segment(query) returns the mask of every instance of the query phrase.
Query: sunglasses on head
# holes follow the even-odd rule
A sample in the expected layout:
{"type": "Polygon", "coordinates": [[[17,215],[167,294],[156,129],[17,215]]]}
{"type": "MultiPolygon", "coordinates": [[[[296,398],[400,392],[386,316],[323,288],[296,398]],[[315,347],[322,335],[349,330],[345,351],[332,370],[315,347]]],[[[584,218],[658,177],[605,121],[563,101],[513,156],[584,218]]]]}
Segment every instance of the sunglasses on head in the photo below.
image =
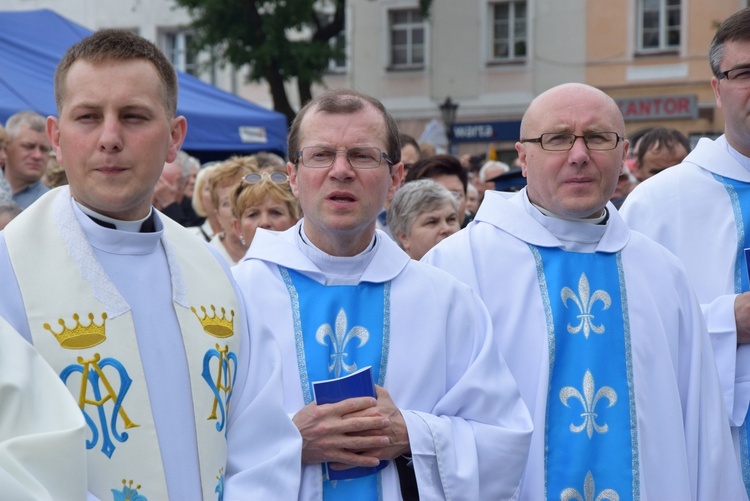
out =
{"type": "Polygon", "coordinates": [[[287,183],[289,179],[288,175],[277,171],[270,173],[266,172],[256,173],[250,173],[243,177],[243,182],[250,184],[255,184],[261,182],[265,178],[269,179],[272,183],[280,184],[287,183]]]}

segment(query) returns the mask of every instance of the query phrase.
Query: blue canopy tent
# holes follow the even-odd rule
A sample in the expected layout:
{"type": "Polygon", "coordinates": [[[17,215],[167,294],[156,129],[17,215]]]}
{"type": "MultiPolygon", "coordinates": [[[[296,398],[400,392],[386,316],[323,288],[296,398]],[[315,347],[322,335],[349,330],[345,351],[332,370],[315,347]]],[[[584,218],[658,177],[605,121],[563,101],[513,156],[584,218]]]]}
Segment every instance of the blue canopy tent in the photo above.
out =
{"type": "MultiPolygon", "coordinates": [[[[11,114],[24,110],[33,110],[45,116],[57,114],[53,95],[53,79],[56,66],[69,47],[92,32],[48,9],[27,11],[0,12],[0,52],[2,59],[0,70],[0,120],[3,124],[11,114]]],[[[264,108],[198,80],[190,75],[178,72],[179,88],[178,113],[187,117],[188,129],[183,148],[204,161],[225,158],[233,154],[248,154],[259,151],[272,151],[283,155],[286,150],[287,123],[285,115],[264,108]]]]}

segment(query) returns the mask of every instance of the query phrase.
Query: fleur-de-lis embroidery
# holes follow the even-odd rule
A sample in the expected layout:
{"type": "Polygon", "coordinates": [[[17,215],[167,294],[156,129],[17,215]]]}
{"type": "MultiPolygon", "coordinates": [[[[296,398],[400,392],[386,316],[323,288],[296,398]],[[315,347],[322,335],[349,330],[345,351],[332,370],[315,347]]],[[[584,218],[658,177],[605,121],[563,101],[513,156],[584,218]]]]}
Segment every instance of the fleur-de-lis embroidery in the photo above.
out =
{"type": "Polygon", "coordinates": [[[369,339],[369,333],[367,329],[357,325],[347,332],[347,315],[342,307],[336,317],[335,326],[335,333],[331,328],[330,324],[321,325],[318,329],[315,337],[317,342],[322,345],[327,345],[326,338],[330,338],[334,352],[330,355],[331,362],[328,368],[329,372],[333,372],[335,377],[340,377],[342,368],[348,373],[355,371],[357,367],[356,363],[348,365],[345,360],[348,354],[345,349],[349,342],[356,338],[359,342],[360,347],[366,344],[369,339]]]}
{"type": "Polygon", "coordinates": [[[589,471],[585,477],[584,486],[584,493],[583,497],[576,488],[567,488],[563,490],[560,496],[560,501],[619,501],[619,496],[617,492],[611,489],[606,489],[602,491],[595,497],[595,484],[592,473],[589,471]]]}
{"type": "Polygon", "coordinates": [[[581,322],[576,326],[568,324],[567,329],[569,333],[576,334],[582,330],[587,340],[591,331],[601,335],[605,330],[604,325],[597,326],[593,324],[594,315],[592,313],[593,306],[598,300],[603,303],[602,311],[608,309],[611,304],[611,296],[605,291],[600,289],[596,291],[589,298],[590,292],[589,283],[585,273],[582,273],[578,284],[578,296],[567,286],[562,289],[561,296],[564,306],[567,308],[568,299],[572,299],[581,313],[577,317],[581,322]]]}
{"type": "Polygon", "coordinates": [[[598,414],[595,412],[597,404],[601,398],[606,398],[609,402],[608,408],[613,406],[617,400],[617,396],[615,391],[611,387],[605,386],[601,388],[595,393],[595,383],[591,372],[586,370],[583,381],[583,395],[575,388],[571,386],[564,387],[560,391],[559,397],[563,404],[569,408],[568,400],[571,396],[577,399],[581,402],[584,411],[581,415],[584,419],[583,423],[577,426],[571,422],[570,430],[576,434],[586,428],[589,439],[593,437],[593,432],[604,433],[608,432],[608,426],[606,423],[602,425],[598,425],[596,421],[598,414]]]}

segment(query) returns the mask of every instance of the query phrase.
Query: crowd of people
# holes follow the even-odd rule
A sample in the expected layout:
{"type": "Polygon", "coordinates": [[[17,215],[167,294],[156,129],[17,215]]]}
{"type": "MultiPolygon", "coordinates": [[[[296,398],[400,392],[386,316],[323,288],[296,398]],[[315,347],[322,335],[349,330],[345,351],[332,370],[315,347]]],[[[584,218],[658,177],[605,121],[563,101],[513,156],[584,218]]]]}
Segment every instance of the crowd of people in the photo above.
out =
{"type": "Polygon", "coordinates": [[[153,44],[126,30],[99,30],[70,48],[55,71],[56,118],[20,111],[0,131],[0,284],[0,488],[7,499],[206,499],[397,500],[604,499],[747,500],[750,486],[747,422],[750,406],[750,241],[750,127],[744,113],[750,98],[750,7],[721,23],[709,49],[713,91],[726,119],[724,136],[700,140],[694,150],[681,132],[660,126],[626,136],[624,119],[615,101],[601,90],[581,83],[560,84],[536,96],[523,114],[514,165],[438,154],[403,133],[380,100],[350,89],[328,89],[305,104],[289,127],[288,160],[266,151],[204,165],[181,149],[188,123],[176,114],[177,80],[171,64],[153,44]],[[495,179],[520,171],[527,184],[518,191],[495,191],[495,179]],[[318,404],[320,383],[340,393],[333,400],[318,404]]]}

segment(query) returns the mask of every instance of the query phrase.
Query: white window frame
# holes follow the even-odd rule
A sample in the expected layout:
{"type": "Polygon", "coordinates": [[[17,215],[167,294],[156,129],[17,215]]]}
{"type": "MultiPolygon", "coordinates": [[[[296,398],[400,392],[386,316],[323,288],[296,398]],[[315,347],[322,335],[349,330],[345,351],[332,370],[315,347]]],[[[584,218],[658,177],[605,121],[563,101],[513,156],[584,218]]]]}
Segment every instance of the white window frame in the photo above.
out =
{"type": "Polygon", "coordinates": [[[192,32],[188,30],[183,30],[175,29],[173,30],[164,30],[162,34],[162,43],[163,51],[167,57],[172,63],[176,70],[181,72],[188,73],[199,78],[200,74],[199,54],[193,51],[189,46],[189,38],[193,36],[192,32]],[[189,55],[194,59],[191,63],[189,60],[189,55]]]}
{"type": "Polygon", "coordinates": [[[683,39],[682,33],[683,31],[683,4],[682,0],[638,0],[637,25],[637,39],[636,48],[639,53],[654,53],[679,50],[683,39]],[[658,43],[654,46],[644,46],[644,38],[647,29],[644,25],[644,19],[647,13],[654,13],[655,11],[658,16],[658,43]],[[670,27],[668,23],[671,11],[678,11],[679,25],[670,27]],[[675,44],[670,44],[669,39],[669,33],[676,30],[680,40],[675,44]],[[646,11],[646,2],[658,4],[657,8],[652,8],[646,11]],[[668,5],[676,1],[678,5],[668,5]]]}
{"type": "Polygon", "coordinates": [[[388,40],[388,68],[392,70],[412,69],[424,69],[427,63],[427,32],[425,20],[420,16],[420,21],[411,20],[405,23],[394,24],[393,17],[396,12],[407,12],[419,14],[419,7],[402,7],[390,9],[387,12],[388,40]],[[405,31],[407,35],[407,40],[405,45],[407,56],[407,61],[396,63],[393,56],[395,46],[393,39],[393,35],[396,30],[405,31]],[[413,39],[415,31],[421,31],[422,35],[422,40],[421,44],[414,43],[413,39]],[[422,61],[415,61],[414,59],[416,48],[421,45],[422,54],[422,61]]]}
{"type": "Polygon", "coordinates": [[[524,62],[528,59],[529,47],[529,1],[525,0],[504,0],[488,2],[488,20],[489,24],[488,31],[488,58],[490,62],[524,62]],[[508,44],[509,52],[508,56],[499,56],[495,55],[495,45],[498,40],[495,35],[498,22],[495,16],[495,7],[501,4],[507,4],[509,8],[508,11],[508,37],[502,41],[508,44]],[[516,26],[519,20],[516,11],[518,4],[524,4],[525,10],[523,21],[525,34],[521,37],[516,35],[516,26]],[[516,44],[521,41],[525,41],[525,53],[521,55],[516,54],[516,44]]]}

